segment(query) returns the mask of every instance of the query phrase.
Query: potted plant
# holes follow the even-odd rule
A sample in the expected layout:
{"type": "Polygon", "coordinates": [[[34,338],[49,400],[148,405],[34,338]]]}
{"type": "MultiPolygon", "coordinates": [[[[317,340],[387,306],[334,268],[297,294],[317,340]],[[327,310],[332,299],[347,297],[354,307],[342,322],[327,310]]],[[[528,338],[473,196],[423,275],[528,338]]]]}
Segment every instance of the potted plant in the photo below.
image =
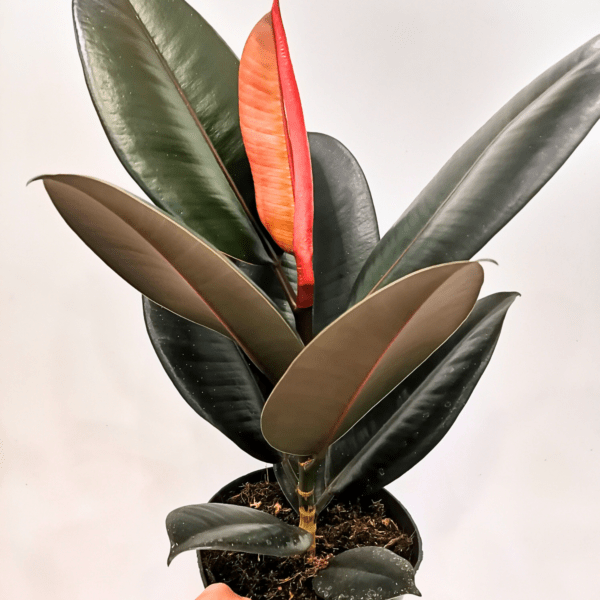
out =
{"type": "MultiPolygon", "coordinates": [[[[256,510],[216,504],[185,507],[170,514],[168,524],[173,556],[186,549],[217,548],[278,555],[305,553],[314,565],[315,517],[335,495],[376,492],[411,468],[438,443],[459,414],[491,357],[505,316],[516,294],[501,293],[476,301],[482,281],[482,266],[469,260],[540,188],[560,166],[598,119],[597,40],[592,40],[547,71],[513,99],[459,150],[381,241],[364,175],[350,153],[337,140],[321,134],[306,134],[277,4],[252,33],[241,65],[207,23],[184,2],[143,1],[137,8],[127,1],[75,0],[74,11],[80,51],[90,92],[113,147],[131,174],[161,211],[108,184],[76,175],[41,176],[54,203],[70,225],[99,256],[150,299],[143,302],[150,337],[167,371],[188,403],[251,455],[274,464],[279,485],[301,518],[297,529],[256,510]]],[[[320,596],[389,598],[416,591],[413,579],[418,557],[410,563],[387,550],[365,547],[343,553],[321,565],[313,583],[320,596]],[[359,576],[348,581],[348,567],[359,576]]]]}

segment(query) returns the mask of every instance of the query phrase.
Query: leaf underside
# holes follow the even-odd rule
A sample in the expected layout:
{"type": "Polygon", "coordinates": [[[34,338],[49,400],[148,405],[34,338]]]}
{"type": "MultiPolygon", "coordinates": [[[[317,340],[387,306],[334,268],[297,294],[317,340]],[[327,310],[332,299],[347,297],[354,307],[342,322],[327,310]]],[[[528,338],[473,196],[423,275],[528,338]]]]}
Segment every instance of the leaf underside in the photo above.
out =
{"type": "Polygon", "coordinates": [[[235,340],[252,360],[272,381],[276,381],[304,345],[269,299],[220,252],[159,210],[120,189],[95,179],[71,175],[42,176],[45,186],[54,204],[67,223],[100,258],[134,287],[155,302],[192,321],[210,328],[235,340]]]}
{"type": "Polygon", "coordinates": [[[514,293],[498,293],[479,300],[466,321],[436,352],[385,398],[330,449],[328,480],[329,486],[319,502],[326,503],[331,496],[346,492],[373,493],[397,479],[421,460],[442,440],[462,410],[490,361],[500,335],[505,316],[518,294],[514,293]]]}
{"type": "Polygon", "coordinates": [[[483,271],[479,263],[454,263],[430,268],[409,276],[374,294],[344,314],[312,340],[277,383],[266,404],[262,416],[262,431],[268,442],[282,452],[301,456],[318,455],[343,434],[449,337],[468,315],[474,305],[483,280],[483,271]]]}

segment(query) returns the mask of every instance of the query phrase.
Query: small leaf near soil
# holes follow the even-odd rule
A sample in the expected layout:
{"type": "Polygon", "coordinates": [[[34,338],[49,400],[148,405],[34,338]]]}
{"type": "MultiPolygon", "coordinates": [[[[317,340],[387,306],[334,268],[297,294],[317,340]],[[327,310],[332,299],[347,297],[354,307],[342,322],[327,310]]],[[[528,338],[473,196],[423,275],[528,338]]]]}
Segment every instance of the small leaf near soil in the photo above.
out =
{"type": "Polygon", "coordinates": [[[178,555],[188,550],[209,548],[283,557],[302,554],[310,547],[312,540],[310,534],[294,526],[284,523],[280,520],[264,512],[247,507],[216,503],[186,506],[173,510],[167,517],[166,525],[171,545],[168,564],[178,555]]]}
{"type": "Polygon", "coordinates": [[[384,548],[372,547],[362,547],[350,550],[332,559],[328,567],[317,574],[313,581],[313,586],[318,595],[325,600],[389,600],[404,594],[421,595],[414,583],[414,570],[411,564],[405,559],[384,548]]]}

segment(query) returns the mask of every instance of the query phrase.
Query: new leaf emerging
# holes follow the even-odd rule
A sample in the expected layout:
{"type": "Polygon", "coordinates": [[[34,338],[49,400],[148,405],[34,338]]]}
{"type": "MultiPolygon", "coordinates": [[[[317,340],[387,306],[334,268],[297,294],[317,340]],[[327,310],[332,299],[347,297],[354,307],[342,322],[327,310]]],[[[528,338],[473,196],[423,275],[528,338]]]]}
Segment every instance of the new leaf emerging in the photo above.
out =
{"type": "Polygon", "coordinates": [[[309,147],[301,104],[279,8],[279,1],[275,0],[272,9],[254,28],[245,46],[240,65],[239,83],[240,120],[243,137],[254,179],[258,212],[263,223],[281,248],[295,256],[298,270],[298,308],[312,307],[314,279],[312,260],[313,246],[313,183],[309,147]]]}

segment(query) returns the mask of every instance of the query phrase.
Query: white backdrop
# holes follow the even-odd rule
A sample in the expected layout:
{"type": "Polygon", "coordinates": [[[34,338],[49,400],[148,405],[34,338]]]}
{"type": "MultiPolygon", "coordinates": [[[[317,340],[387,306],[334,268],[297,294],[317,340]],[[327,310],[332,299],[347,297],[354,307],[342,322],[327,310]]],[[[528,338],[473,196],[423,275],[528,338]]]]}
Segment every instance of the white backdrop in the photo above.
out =
{"type": "MultiPolygon", "coordinates": [[[[145,336],[139,295],[118,279],[66,228],[38,182],[25,189],[25,181],[38,174],[62,172],[94,175],[136,192],[136,187],[113,154],[88,97],[76,50],[68,0],[0,0],[0,181],[2,185],[1,284],[0,541],[0,597],[7,600],[193,600],[201,589],[193,554],[182,556],[167,570],[166,514],[176,506],[205,501],[219,486],[259,465],[191,412],[167,379],[145,336]]],[[[600,413],[599,195],[600,126],[529,206],[479,254],[501,263],[486,267],[485,293],[516,289],[523,294],[511,309],[493,361],[456,425],[432,454],[390,488],[414,515],[424,540],[425,558],[416,580],[426,600],[587,599],[599,597],[600,413]]],[[[522,0],[518,3],[311,0],[284,0],[282,7],[309,129],[335,135],[357,156],[369,180],[383,233],[456,149],[512,95],[550,65],[600,31],[599,0],[522,0]]],[[[239,54],[252,25],[269,9],[270,0],[191,0],[239,54]]]]}

